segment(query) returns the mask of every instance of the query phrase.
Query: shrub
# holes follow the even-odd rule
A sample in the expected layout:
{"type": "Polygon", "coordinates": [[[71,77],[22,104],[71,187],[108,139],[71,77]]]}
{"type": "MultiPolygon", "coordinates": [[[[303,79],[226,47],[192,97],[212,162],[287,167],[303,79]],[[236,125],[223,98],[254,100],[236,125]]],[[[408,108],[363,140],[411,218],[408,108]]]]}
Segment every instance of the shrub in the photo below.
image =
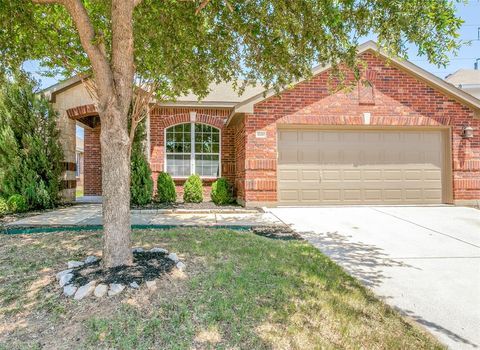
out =
{"type": "Polygon", "coordinates": [[[199,203],[203,201],[203,195],[202,182],[200,178],[197,174],[193,174],[186,181],[184,185],[184,191],[183,198],[184,202],[189,203],[199,203]]]}
{"type": "Polygon", "coordinates": [[[231,203],[233,200],[232,194],[230,186],[225,178],[218,178],[212,185],[211,194],[211,198],[214,203],[218,205],[222,205],[231,203]]]}
{"type": "Polygon", "coordinates": [[[4,215],[4,214],[8,213],[8,207],[7,202],[4,198],[0,197],[0,215],[4,215]]]}
{"type": "Polygon", "coordinates": [[[157,194],[156,198],[158,202],[163,203],[171,203],[176,201],[176,193],[175,184],[172,178],[168,173],[164,172],[160,172],[157,179],[157,194]]]}
{"type": "Polygon", "coordinates": [[[137,205],[144,205],[150,203],[152,198],[153,190],[153,183],[151,171],[148,163],[144,154],[141,149],[139,150],[132,150],[131,169],[131,184],[130,188],[131,192],[131,203],[137,205]]]}
{"type": "Polygon", "coordinates": [[[144,121],[137,126],[135,131],[135,135],[132,146],[131,157],[131,182],[130,186],[131,198],[131,204],[138,205],[144,205],[150,203],[152,199],[153,189],[153,181],[150,167],[145,154],[144,141],[146,137],[144,121]]]}
{"type": "Polygon", "coordinates": [[[23,212],[28,210],[28,207],[27,202],[24,196],[17,194],[10,196],[7,202],[7,206],[9,211],[12,212],[23,212]]]}
{"type": "Polygon", "coordinates": [[[59,140],[59,131],[56,124],[57,116],[49,102],[45,98],[38,96],[36,83],[27,77],[17,74],[14,78],[3,83],[0,88],[0,195],[6,198],[19,194],[23,196],[29,208],[40,209],[54,207],[58,201],[63,167],[63,152],[59,140]]]}

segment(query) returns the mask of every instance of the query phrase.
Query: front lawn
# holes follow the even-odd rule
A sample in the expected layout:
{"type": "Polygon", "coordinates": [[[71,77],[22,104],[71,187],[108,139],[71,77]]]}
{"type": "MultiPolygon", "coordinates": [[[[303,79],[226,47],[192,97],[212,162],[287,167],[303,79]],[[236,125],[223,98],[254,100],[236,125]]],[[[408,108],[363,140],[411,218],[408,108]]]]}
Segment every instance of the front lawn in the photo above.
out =
{"type": "Polygon", "coordinates": [[[177,271],[163,278],[160,287],[154,291],[143,288],[139,291],[130,290],[118,296],[97,301],[93,297],[79,302],[63,297],[54,280],[55,272],[62,270],[67,260],[81,259],[90,254],[100,254],[101,236],[99,232],[68,232],[11,236],[0,235],[0,349],[31,348],[58,349],[214,349],[309,349],[330,348],[399,349],[442,348],[440,344],[419,328],[401,317],[379,300],[330,260],[306,242],[273,240],[245,232],[215,229],[174,229],[166,231],[148,230],[134,231],[134,245],[146,247],[161,246],[178,253],[187,266],[185,273],[177,271]]]}

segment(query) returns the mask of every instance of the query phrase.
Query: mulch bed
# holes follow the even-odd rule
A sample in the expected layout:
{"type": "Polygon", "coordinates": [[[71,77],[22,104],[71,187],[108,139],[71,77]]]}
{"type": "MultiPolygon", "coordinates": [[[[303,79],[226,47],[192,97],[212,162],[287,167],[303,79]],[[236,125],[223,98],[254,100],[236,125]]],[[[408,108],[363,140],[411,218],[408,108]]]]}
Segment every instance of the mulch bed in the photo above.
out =
{"type": "Polygon", "coordinates": [[[125,265],[107,269],[101,268],[101,259],[91,263],[72,269],[73,276],[71,283],[77,286],[81,286],[95,280],[98,283],[108,284],[113,283],[128,285],[134,281],[139,285],[146,281],[150,281],[158,278],[170,272],[175,267],[175,263],[171,259],[167,258],[167,254],[159,252],[133,252],[133,264],[129,266],[125,265]]]}
{"type": "Polygon", "coordinates": [[[277,225],[273,225],[269,226],[264,226],[252,227],[251,230],[253,233],[261,236],[274,239],[291,240],[303,240],[303,238],[296,232],[286,225],[281,226],[277,225]]]}

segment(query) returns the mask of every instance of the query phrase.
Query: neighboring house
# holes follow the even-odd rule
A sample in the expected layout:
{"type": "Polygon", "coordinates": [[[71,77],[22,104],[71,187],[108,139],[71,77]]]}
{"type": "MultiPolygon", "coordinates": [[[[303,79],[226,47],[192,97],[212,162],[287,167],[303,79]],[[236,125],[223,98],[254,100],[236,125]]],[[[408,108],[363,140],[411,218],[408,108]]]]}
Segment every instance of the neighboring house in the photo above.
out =
{"type": "Polygon", "coordinates": [[[84,180],[84,139],[80,137],[76,136],[76,162],[75,160],[76,166],[76,184],[77,188],[83,188],[84,180]]]}
{"type": "Polygon", "coordinates": [[[480,70],[476,69],[459,69],[454,73],[449,75],[444,79],[449,83],[467,92],[477,98],[480,98],[480,70]]]}
{"type": "MultiPolygon", "coordinates": [[[[372,41],[358,47],[358,55],[366,64],[362,79],[356,88],[333,92],[328,67],[313,68],[313,78],[301,81],[279,94],[256,87],[247,89],[240,98],[228,84],[212,86],[212,92],[200,102],[194,95],[181,97],[175,102],[154,106],[147,121],[147,139],[150,163],[154,176],[161,171],[168,171],[180,186],[191,173],[199,173],[208,187],[219,176],[225,177],[234,187],[238,202],[247,205],[406,204],[474,203],[480,199],[480,100],[406,61],[387,58],[372,41]],[[472,127],[472,138],[466,138],[465,129],[472,127]]],[[[70,123],[80,122],[85,126],[85,195],[101,195],[100,122],[95,106],[79,78],[73,78],[48,89],[52,102],[60,113],[63,126],[70,131],[70,123]]]]}

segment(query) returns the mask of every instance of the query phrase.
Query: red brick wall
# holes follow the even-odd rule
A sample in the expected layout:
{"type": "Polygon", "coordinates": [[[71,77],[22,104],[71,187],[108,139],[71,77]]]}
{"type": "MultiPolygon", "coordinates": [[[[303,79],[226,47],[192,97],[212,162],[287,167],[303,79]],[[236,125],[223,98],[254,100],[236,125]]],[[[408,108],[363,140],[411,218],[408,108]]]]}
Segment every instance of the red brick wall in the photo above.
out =
{"type": "Polygon", "coordinates": [[[233,129],[234,146],[235,154],[235,187],[237,199],[241,202],[245,201],[245,140],[245,122],[244,118],[239,118],[234,125],[229,126],[233,129]]]}
{"type": "MultiPolygon", "coordinates": [[[[150,137],[151,153],[150,164],[156,190],[156,180],[159,172],[164,170],[164,129],[172,125],[180,123],[190,122],[190,111],[197,111],[196,122],[208,124],[216,127],[221,130],[221,175],[229,180],[233,186],[235,179],[235,162],[234,139],[234,129],[225,127],[225,123],[231,111],[230,109],[174,108],[154,108],[151,113],[150,120],[150,137]]],[[[85,129],[85,195],[101,195],[101,177],[100,144],[99,140],[100,128],[93,130],[85,129]]],[[[204,179],[204,196],[207,201],[209,199],[211,186],[214,179],[204,179]]],[[[184,179],[176,179],[177,195],[180,200],[182,196],[184,179]]]]}
{"type": "Polygon", "coordinates": [[[273,202],[277,200],[276,183],[276,161],[277,157],[276,138],[278,124],[352,125],[362,125],[364,112],[371,112],[371,124],[387,126],[448,126],[452,127],[453,185],[455,200],[470,199],[480,199],[480,119],[473,119],[474,111],[398,68],[388,64],[380,57],[368,51],[362,57],[367,64],[365,75],[373,85],[373,91],[367,91],[363,87],[331,93],[333,87],[329,81],[329,73],[325,72],[318,74],[308,81],[303,82],[277,96],[272,97],[255,105],[253,114],[245,116],[246,145],[245,150],[246,168],[244,189],[246,202],[273,202]],[[466,121],[476,130],[474,139],[466,140],[461,138],[462,126],[466,121]],[[256,138],[254,133],[258,130],[267,131],[267,138],[256,138]]]}
{"type": "Polygon", "coordinates": [[[101,167],[100,131],[100,127],[93,129],[85,128],[84,131],[84,196],[92,196],[101,195],[102,182],[101,167]]]}
{"type": "MultiPolygon", "coordinates": [[[[150,117],[150,121],[151,157],[150,162],[155,183],[159,172],[164,170],[164,130],[174,124],[190,122],[190,111],[196,111],[196,122],[208,124],[221,129],[221,175],[226,178],[233,186],[235,178],[235,158],[233,128],[228,128],[224,126],[231,112],[230,109],[183,108],[167,108],[159,107],[152,110],[150,117]]],[[[203,181],[204,183],[204,194],[206,199],[209,199],[210,190],[213,179],[207,179],[203,181]]],[[[183,184],[185,180],[176,180],[178,198],[180,199],[183,194],[183,184]]]]}

